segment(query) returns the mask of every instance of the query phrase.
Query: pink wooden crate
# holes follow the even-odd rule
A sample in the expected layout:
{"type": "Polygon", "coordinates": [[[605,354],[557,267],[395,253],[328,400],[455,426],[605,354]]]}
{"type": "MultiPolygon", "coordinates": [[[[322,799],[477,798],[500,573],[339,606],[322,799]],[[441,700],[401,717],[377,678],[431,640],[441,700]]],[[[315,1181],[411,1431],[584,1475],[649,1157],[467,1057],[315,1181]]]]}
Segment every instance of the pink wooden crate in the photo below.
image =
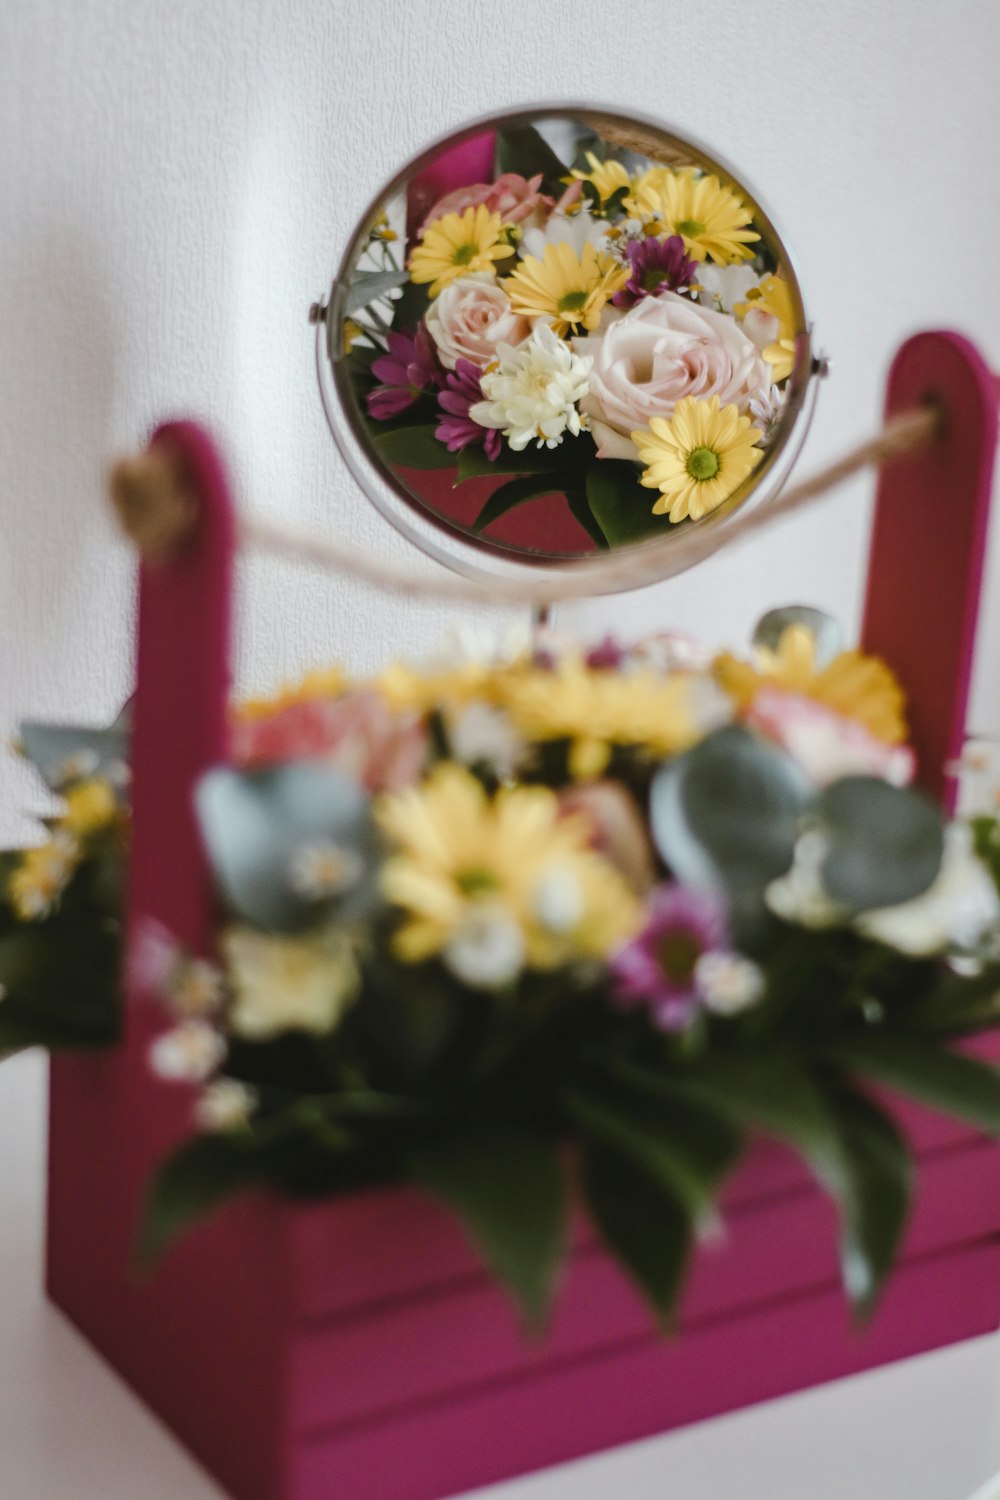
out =
{"type": "MultiPolygon", "coordinates": [[[[852,1329],[837,1279],[833,1209],[786,1151],[764,1142],[756,1146],[728,1191],[727,1238],[697,1257],[675,1340],[660,1339],[636,1293],[580,1223],[556,1316],[544,1342],[526,1343],[503,1296],[482,1272],[446,1211],[407,1188],[380,1189],[305,1207],[262,1193],[236,1203],[190,1235],[149,1283],[135,1280],[129,1262],[143,1186],[155,1161],[190,1129],[190,1097],[151,1082],[144,1055],[158,1020],[137,1003],[128,1007],[126,1044],[115,1054],[52,1061],[48,1274],[49,1293],[238,1500],[432,1500],[995,1328],[1000,1317],[1000,1151],[962,1127],[909,1107],[899,1112],[921,1158],[919,1192],[902,1266],[873,1325],[863,1336],[852,1329]]],[[[864,629],[865,645],[898,665],[907,686],[924,783],[948,801],[952,788],[941,768],[961,747],[997,422],[995,384],[973,348],[955,335],[913,338],[900,352],[889,381],[888,411],[936,396],[948,409],[948,433],[938,448],[887,471],[880,482],[864,629]],[[949,526],[942,534],[933,514],[942,494],[949,499],[949,526]]],[[[199,430],[180,424],[159,435],[182,448],[204,503],[198,542],[180,561],[142,575],[135,745],[135,828],[130,913],[155,916],[197,948],[210,943],[214,904],[190,808],[192,780],[226,753],[232,521],[217,455],[199,430]]],[[[1000,1059],[998,1039],[982,1038],[975,1050],[1000,1059]]]]}

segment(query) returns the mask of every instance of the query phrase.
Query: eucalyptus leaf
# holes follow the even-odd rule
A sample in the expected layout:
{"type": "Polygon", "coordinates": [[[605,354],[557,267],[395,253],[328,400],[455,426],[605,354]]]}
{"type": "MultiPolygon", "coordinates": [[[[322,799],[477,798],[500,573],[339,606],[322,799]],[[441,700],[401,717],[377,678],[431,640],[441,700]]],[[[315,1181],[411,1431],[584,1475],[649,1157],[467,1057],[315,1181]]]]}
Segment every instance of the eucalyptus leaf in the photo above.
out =
{"type": "Polygon", "coordinates": [[[473,528],[477,533],[481,533],[510,511],[526,502],[543,496],[561,492],[560,475],[527,474],[503,485],[488,498],[475,520],[473,528]]]}
{"type": "Polygon", "coordinates": [[[127,780],[126,768],[129,756],[131,705],[127,704],[110,727],[100,728],[26,721],[19,726],[18,739],[21,750],[35,765],[45,782],[52,790],[59,791],[70,782],[92,776],[101,777],[121,788],[127,780]]]}
{"type": "Polygon", "coordinates": [[[661,1177],[652,1176],[629,1154],[594,1138],[585,1143],[583,1158],[583,1179],[589,1211],[601,1236],[650,1303],[661,1325],[670,1327],[689,1262],[693,1236],[690,1215],[681,1201],[665,1184],[661,1177]]]}
{"type": "Polygon", "coordinates": [[[830,848],[822,868],[822,880],[827,893],[841,906],[854,913],[898,905],[920,896],[931,886],[940,869],[944,846],[944,826],[941,812],[924,795],[910,789],[895,787],[880,778],[856,776],[834,782],[820,793],[815,812],[830,848]]]}
{"type": "Polygon", "coordinates": [[[790,869],[802,815],[814,794],[804,773],[789,756],[738,726],[726,726],[709,735],[691,750],[665,763],[654,777],[650,797],[651,828],[659,852],[676,877],[686,885],[716,888],[726,893],[736,926],[751,925],[763,916],[766,885],[790,869]]]}
{"type": "Polygon", "coordinates": [[[383,461],[390,464],[422,470],[455,468],[457,459],[435,435],[436,429],[432,424],[397,428],[375,434],[373,441],[376,452],[383,461]]]}
{"type": "Polygon", "coordinates": [[[769,610],[758,621],[752,636],[753,646],[776,652],[786,628],[802,625],[812,633],[815,642],[817,667],[823,668],[842,650],[842,634],[838,621],[823,611],[807,605],[787,605],[769,610]]]}
{"type": "Polygon", "coordinates": [[[196,789],[196,807],[208,856],[222,894],[235,915],[260,928],[282,931],[299,930],[334,910],[346,922],[369,916],[377,904],[375,868],[376,836],[368,796],[353,778],[318,763],[302,762],[249,771],[220,766],[204,774],[196,789]],[[334,851],[344,861],[344,882],[339,892],[312,900],[295,877],[297,862],[308,849],[334,851]]]}
{"type": "Polygon", "coordinates": [[[529,1329],[538,1332],[545,1320],[565,1251],[567,1202],[564,1178],[555,1144],[510,1123],[482,1123],[413,1146],[404,1154],[410,1177],[417,1185],[447,1204],[462,1222],[470,1239],[488,1267],[514,1295],[529,1329]]]}
{"type": "Polygon", "coordinates": [[[400,270],[356,273],[347,288],[344,301],[344,314],[349,316],[367,307],[409,281],[409,272],[404,269],[400,270]]]}

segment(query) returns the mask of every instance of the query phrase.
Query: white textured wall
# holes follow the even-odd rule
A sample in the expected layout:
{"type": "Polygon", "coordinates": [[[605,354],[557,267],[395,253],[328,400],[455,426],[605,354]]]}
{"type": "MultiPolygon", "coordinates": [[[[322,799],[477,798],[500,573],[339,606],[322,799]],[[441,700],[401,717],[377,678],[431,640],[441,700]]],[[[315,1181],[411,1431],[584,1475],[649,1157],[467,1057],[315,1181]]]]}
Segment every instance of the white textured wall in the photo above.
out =
{"type": "MultiPolygon", "coordinates": [[[[991,0],[674,0],[273,0],[0,0],[0,735],[22,715],[108,717],[126,694],[130,673],[132,563],[104,514],[101,478],[109,455],[136,445],[163,415],[200,415],[222,436],[246,499],[399,556],[404,546],[351,488],[326,431],[315,387],[307,306],[327,285],[346,235],[371,192],[402,158],[444,128],[496,106],[570,95],[638,108],[704,138],[760,188],[797,253],[814,323],[835,364],[802,465],[807,469],[874,425],[885,367],[898,340],[921,326],[952,325],[971,333],[1000,364],[996,78],[1000,52],[1000,8],[991,0]]],[[[738,641],[763,607],[793,597],[820,603],[855,623],[866,538],[865,483],[818,513],[656,590],[580,610],[592,627],[606,620],[621,631],[674,623],[738,641]]],[[[239,674],[260,687],[315,661],[342,656],[357,669],[436,639],[443,617],[287,566],[254,562],[243,568],[239,674]]],[[[990,691],[988,661],[1000,657],[1000,558],[984,618],[976,723],[1000,729],[1000,697],[990,691]]],[[[31,784],[23,769],[0,764],[0,835],[10,834],[31,784]]]]}

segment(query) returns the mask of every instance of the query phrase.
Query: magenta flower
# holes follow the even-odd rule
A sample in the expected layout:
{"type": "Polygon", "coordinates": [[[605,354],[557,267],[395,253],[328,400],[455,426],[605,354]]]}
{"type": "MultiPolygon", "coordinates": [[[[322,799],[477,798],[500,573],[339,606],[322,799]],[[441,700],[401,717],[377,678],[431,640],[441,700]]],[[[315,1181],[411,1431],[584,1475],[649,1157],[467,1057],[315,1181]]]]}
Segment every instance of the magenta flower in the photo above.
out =
{"type": "Polygon", "coordinates": [[[387,351],[371,364],[372,374],[382,383],[367,394],[366,402],[369,415],[376,420],[389,420],[412,406],[424,392],[440,383],[441,373],[434,344],[422,322],[414,334],[392,331],[386,333],[387,351]]]}
{"type": "Polygon", "coordinates": [[[616,670],[621,667],[626,660],[629,652],[612,635],[607,635],[587,652],[585,660],[588,667],[595,669],[605,669],[616,670]]]}
{"type": "Polygon", "coordinates": [[[676,1032],[685,1029],[700,1008],[701,998],[694,974],[699,960],[706,954],[726,951],[726,910],[722,898],[711,892],[691,890],[677,885],[660,885],[650,898],[646,925],[637,937],[614,955],[610,964],[615,1002],[622,1008],[648,1007],[654,1023],[663,1030],[676,1032]]]}
{"type": "Polygon", "coordinates": [[[444,379],[444,389],[438,394],[438,403],[443,413],[435,432],[437,439],[445,443],[450,452],[456,452],[474,444],[483,443],[488,460],[494,461],[498,458],[501,447],[501,433],[499,429],[482,427],[470,415],[471,407],[483,400],[479,369],[469,361],[459,357],[453,372],[448,372],[444,379]]]}
{"type": "Polygon", "coordinates": [[[692,282],[697,269],[697,262],[686,256],[683,238],[674,234],[664,239],[648,238],[629,242],[626,248],[632,273],[625,286],[612,297],[614,305],[628,309],[647,296],[656,296],[666,291],[678,292],[692,282]]]}

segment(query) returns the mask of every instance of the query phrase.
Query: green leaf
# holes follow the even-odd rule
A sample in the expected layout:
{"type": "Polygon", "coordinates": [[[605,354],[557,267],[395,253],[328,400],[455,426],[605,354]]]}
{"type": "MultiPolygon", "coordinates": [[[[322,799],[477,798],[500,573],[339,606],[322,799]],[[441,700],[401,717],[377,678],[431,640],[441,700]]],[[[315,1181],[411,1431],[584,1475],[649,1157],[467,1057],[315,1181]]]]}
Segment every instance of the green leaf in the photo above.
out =
{"type": "Polygon", "coordinates": [[[841,1196],[841,1257],[844,1286],[858,1314],[865,1319],[873,1312],[881,1289],[895,1261],[907,1220],[913,1185],[913,1163],[907,1143],[890,1118],[868,1098],[843,1085],[827,1087],[827,1096],[846,1165],[845,1191],[841,1196]]]}
{"type": "Polygon", "coordinates": [[[911,789],[896,787],[878,777],[848,776],[829,785],[820,794],[815,809],[831,848],[822,868],[823,883],[830,896],[842,906],[855,913],[902,904],[923,894],[932,884],[940,868],[944,844],[944,827],[941,812],[929,799],[911,789]]]}
{"type": "Polygon", "coordinates": [[[712,1109],[741,1130],[768,1136],[789,1146],[803,1158],[827,1191],[840,1195],[845,1184],[843,1159],[832,1126],[828,1104],[810,1072],[790,1054],[772,1052],[713,1058],[684,1074],[667,1077],[633,1065],[619,1064],[615,1073],[623,1080],[669,1099],[690,1099],[712,1109]]]}
{"type": "Polygon", "coordinates": [[[586,495],[592,515],[610,546],[615,547],[629,545],[667,534],[672,529],[668,517],[652,515],[653,495],[640,485],[638,467],[626,461],[595,458],[588,468],[586,476],[586,495]]]}
{"type": "Polygon", "coordinates": [[[344,315],[349,316],[366,307],[372,302],[381,299],[389,292],[409,282],[409,272],[405,270],[370,272],[358,272],[352,279],[345,294],[344,315]]]}
{"type": "Polygon", "coordinates": [[[575,483],[566,489],[565,497],[571,513],[599,549],[606,550],[609,544],[589,505],[585,486],[581,489],[575,483]]]}
{"type": "Polygon", "coordinates": [[[566,1189],[556,1145],[511,1124],[484,1125],[454,1130],[448,1135],[412,1147],[405,1156],[411,1178],[426,1191],[445,1202],[460,1219],[470,1239],[490,1270],[506,1285],[516,1299],[529,1330],[539,1331],[545,1319],[564,1254],[566,1227],[566,1189]]]}
{"type": "MultiPolygon", "coordinates": [[[[70,1048],[109,1045],[117,1039],[119,1028],[119,979],[120,939],[118,927],[89,903],[72,906],[79,893],[70,889],[62,909],[44,923],[17,923],[0,937],[0,982],[6,994],[0,1004],[0,1047],[14,1050],[29,1045],[70,1048]]],[[[80,871],[75,880],[84,882],[92,872],[80,871]]]]}
{"type": "Polygon", "coordinates": [[[824,1055],[849,1072],[867,1078],[936,1110],[959,1119],[989,1134],[1000,1135],[1000,1067],[940,1046],[927,1038],[886,1035],[862,1038],[827,1049],[824,1055]]]}
{"type": "Polygon", "coordinates": [[[507,172],[513,172],[529,178],[541,172],[545,190],[554,193],[561,193],[567,168],[535,128],[524,126],[499,132],[497,137],[496,172],[498,176],[507,172]]]}
{"type": "Polygon", "coordinates": [[[229,1199],[266,1179],[267,1174],[261,1158],[253,1148],[252,1137],[218,1133],[199,1136],[181,1147],[160,1168],[149,1187],[137,1244],[137,1256],[140,1268],[151,1271],[175,1239],[192,1224],[216,1211],[229,1199]]]}
{"type": "Polygon", "coordinates": [[[566,1101],[568,1111],[586,1139],[595,1141],[626,1155],[683,1205],[693,1227],[705,1226],[713,1220],[715,1197],[720,1180],[739,1154],[740,1135],[715,1112],[690,1108],[674,1098],[666,1108],[651,1109],[648,1093],[626,1097],[621,1090],[613,1097],[600,1099],[573,1093],[566,1101]]]}
{"type": "Polygon", "coordinates": [[[566,455],[563,451],[565,443],[553,450],[543,447],[532,446],[522,451],[515,451],[505,442],[498,457],[491,461],[481,446],[469,446],[458,454],[458,475],[456,485],[470,478],[491,477],[508,474],[541,474],[564,473],[567,467],[566,455]]]}
{"type": "Polygon", "coordinates": [[[583,1178],[589,1208],[595,1224],[606,1243],[647,1298],[662,1325],[670,1325],[687,1270],[692,1242],[691,1220],[685,1207],[660,1177],[651,1176],[632,1156],[593,1138],[584,1145],[583,1178]]]}
{"type": "Polygon", "coordinates": [[[374,448],[384,462],[394,465],[420,469],[454,468],[456,464],[455,455],[449,452],[445,444],[435,437],[435,428],[429,425],[398,428],[390,431],[378,433],[374,438],[374,448]]]}
{"type": "Polygon", "coordinates": [[[481,532],[517,506],[535,498],[560,492],[559,476],[529,474],[508,482],[495,491],[484,504],[473,525],[475,532],[481,532]]]}

